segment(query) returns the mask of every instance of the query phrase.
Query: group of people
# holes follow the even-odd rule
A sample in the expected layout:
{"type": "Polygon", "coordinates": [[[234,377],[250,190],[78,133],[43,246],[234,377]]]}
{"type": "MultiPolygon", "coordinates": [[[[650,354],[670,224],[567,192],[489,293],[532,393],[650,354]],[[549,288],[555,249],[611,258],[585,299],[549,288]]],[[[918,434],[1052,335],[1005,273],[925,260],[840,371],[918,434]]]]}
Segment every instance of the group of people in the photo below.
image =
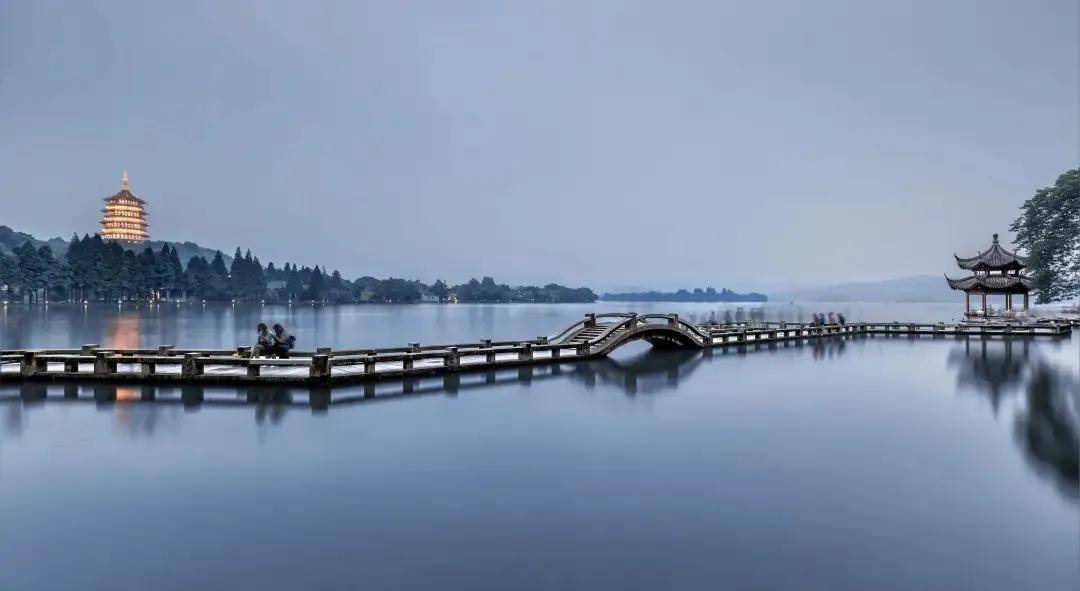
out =
{"type": "Polygon", "coordinates": [[[843,313],[835,313],[830,311],[827,315],[824,313],[813,313],[812,325],[833,325],[837,324],[842,325],[846,325],[846,319],[843,313]]]}
{"type": "Polygon", "coordinates": [[[257,327],[257,342],[252,348],[251,357],[276,357],[284,359],[289,357],[289,351],[295,347],[295,337],[287,333],[281,324],[274,324],[270,330],[266,324],[260,322],[257,327]]]}

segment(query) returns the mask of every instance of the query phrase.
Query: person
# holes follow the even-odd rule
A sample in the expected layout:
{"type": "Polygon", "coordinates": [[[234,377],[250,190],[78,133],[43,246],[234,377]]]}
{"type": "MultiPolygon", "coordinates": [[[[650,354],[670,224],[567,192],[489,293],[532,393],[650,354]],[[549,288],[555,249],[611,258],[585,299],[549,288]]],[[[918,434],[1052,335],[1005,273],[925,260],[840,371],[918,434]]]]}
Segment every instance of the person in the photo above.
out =
{"type": "Polygon", "coordinates": [[[846,319],[843,313],[842,312],[837,314],[837,319],[839,324],[842,326],[846,325],[846,319]]]}
{"type": "Polygon", "coordinates": [[[287,359],[289,356],[289,351],[295,346],[295,337],[286,333],[282,325],[276,323],[273,327],[272,341],[270,353],[282,359],[287,359]]]}
{"type": "Polygon", "coordinates": [[[256,343],[252,348],[251,353],[251,357],[266,356],[270,354],[273,343],[273,337],[265,323],[260,322],[257,326],[257,339],[256,343]]]}

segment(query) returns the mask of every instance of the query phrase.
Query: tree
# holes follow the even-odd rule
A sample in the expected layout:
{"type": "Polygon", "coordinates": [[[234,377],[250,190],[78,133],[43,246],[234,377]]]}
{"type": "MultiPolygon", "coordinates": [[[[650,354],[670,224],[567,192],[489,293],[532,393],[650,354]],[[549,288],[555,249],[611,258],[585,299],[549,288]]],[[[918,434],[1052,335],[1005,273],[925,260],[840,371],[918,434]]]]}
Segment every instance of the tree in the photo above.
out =
{"type": "Polygon", "coordinates": [[[48,262],[44,259],[40,250],[35,249],[29,240],[13,251],[18,260],[19,276],[21,280],[21,292],[29,295],[30,304],[36,302],[38,290],[44,289],[47,285],[48,262]]]}
{"type": "Polygon", "coordinates": [[[1033,292],[1038,302],[1043,303],[1065,300],[1080,295],[1080,169],[1072,169],[1060,175],[1053,186],[1040,189],[1020,207],[1021,213],[1013,223],[1010,229],[1016,233],[1016,244],[1028,251],[1028,261],[1034,284],[1033,292]]]}
{"type": "Polygon", "coordinates": [[[440,279],[437,279],[431,288],[431,293],[437,297],[440,302],[446,301],[450,293],[449,288],[445,282],[440,279]]]}

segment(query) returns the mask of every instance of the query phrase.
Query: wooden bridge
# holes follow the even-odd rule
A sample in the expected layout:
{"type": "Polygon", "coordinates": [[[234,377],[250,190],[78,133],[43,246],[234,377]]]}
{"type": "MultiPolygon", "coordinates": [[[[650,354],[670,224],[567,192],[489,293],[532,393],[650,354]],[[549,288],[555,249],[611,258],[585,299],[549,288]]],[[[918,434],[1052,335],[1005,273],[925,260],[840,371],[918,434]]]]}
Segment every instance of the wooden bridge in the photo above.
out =
{"type": "Polygon", "coordinates": [[[91,345],[65,350],[0,350],[0,382],[85,381],[218,385],[263,384],[320,386],[531,365],[600,358],[626,344],[641,340],[659,348],[700,349],[761,345],[845,335],[980,338],[1023,336],[1067,336],[1077,320],[1003,323],[859,323],[824,325],[779,322],[715,325],[695,325],[674,314],[611,314],[590,314],[555,335],[524,341],[483,341],[453,344],[421,346],[420,342],[397,348],[344,350],[320,349],[310,352],[294,352],[290,359],[250,358],[247,347],[230,350],[183,349],[167,346],[150,349],[109,349],[91,345]]]}

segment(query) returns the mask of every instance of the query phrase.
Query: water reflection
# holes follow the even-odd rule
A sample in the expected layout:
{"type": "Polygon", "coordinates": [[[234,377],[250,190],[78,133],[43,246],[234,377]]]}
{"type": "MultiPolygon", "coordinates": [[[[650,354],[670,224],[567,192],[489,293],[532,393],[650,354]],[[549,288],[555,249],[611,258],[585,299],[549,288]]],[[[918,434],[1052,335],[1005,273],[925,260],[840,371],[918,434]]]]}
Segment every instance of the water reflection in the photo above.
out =
{"type": "Polygon", "coordinates": [[[1025,392],[1025,408],[1016,416],[1015,431],[1018,442],[1030,464],[1040,475],[1052,481],[1063,495],[1075,502],[1080,498],[1080,388],[1074,375],[1060,371],[1049,364],[1041,361],[1033,366],[1025,392]]]}
{"type": "Polygon", "coordinates": [[[622,392],[627,399],[675,392],[680,384],[703,365],[724,357],[783,351],[789,349],[808,352],[814,360],[832,359],[844,354],[849,341],[865,339],[860,336],[839,336],[831,338],[748,345],[701,351],[646,349],[630,356],[502,369],[484,372],[469,372],[441,376],[382,381],[330,388],[311,388],[271,385],[232,387],[188,385],[176,386],[150,384],[136,385],[27,382],[0,389],[0,405],[4,410],[3,430],[0,434],[15,437],[26,429],[28,413],[36,406],[47,403],[93,402],[99,410],[114,413],[118,429],[132,434],[151,436],[163,424],[173,425],[184,412],[198,412],[203,405],[251,405],[256,424],[279,425],[291,410],[306,409],[315,414],[327,412],[330,407],[382,402],[418,396],[455,396],[464,391],[490,389],[509,384],[529,385],[541,381],[563,381],[579,384],[587,391],[602,388],[622,392]]]}
{"type": "Polygon", "coordinates": [[[1075,502],[1080,498],[1080,382],[1074,369],[1060,367],[1037,354],[1030,343],[1030,339],[1013,338],[1001,340],[982,339],[978,341],[970,339],[959,345],[949,355],[949,365],[957,369],[959,390],[972,390],[987,397],[996,416],[1006,400],[1014,398],[1018,407],[1014,419],[1016,441],[1032,469],[1041,476],[1051,481],[1063,496],[1075,502]]]}

